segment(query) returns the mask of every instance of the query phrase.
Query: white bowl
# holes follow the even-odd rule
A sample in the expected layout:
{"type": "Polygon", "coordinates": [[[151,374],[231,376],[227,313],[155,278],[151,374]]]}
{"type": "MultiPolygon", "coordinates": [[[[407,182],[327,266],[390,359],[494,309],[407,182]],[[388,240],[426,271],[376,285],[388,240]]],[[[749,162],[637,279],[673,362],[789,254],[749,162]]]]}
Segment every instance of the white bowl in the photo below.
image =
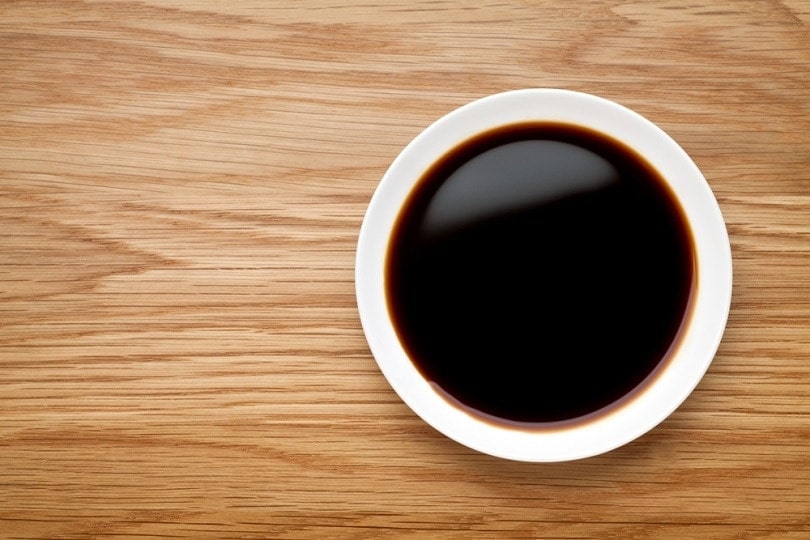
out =
{"type": "Polygon", "coordinates": [[[372,353],[385,377],[404,402],[427,423],[455,441],[486,454],[519,461],[550,462],[579,459],[610,451],[639,437],[667,418],[692,392],[708,368],[721,341],[730,306],[732,278],[731,251],[723,217],[711,189],[695,164],[680,146],[662,130],[642,116],[614,102],[588,94],[558,89],[525,89],[496,94],[469,103],[439,119],[409,143],[391,165],[375,191],[362,224],[357,247],[355,275],[357,300],[361,322],[372,353]],[[622,406],[583,422],[547,429],[525,429],[486,421],[451,404],[432,387],[411,361],[397,337],[387,305],[385,286],[385,261],[391,232],[405,199],[428,168],[449,151],[474,136],[492,128],[527,121],[561,122],[590,128],[621,141],[641,154],[665,179],[677,197],[691,228],[695,247],[697,284],[691,317],[674,356],[648,386],[622,406]]]}

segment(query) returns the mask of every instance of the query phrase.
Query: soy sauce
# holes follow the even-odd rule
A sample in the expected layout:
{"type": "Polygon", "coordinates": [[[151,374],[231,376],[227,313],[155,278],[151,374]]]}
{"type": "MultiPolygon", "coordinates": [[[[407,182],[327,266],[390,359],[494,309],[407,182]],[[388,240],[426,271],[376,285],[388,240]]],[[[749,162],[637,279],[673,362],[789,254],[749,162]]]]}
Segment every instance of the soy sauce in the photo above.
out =
{"type": "Polygon", "coordinates": [[[421,177],[399,213],[389,244],[385,273],[388,308],[402,346],[422,375],[453,403],[470,413],[502,423],[535,425],[576,420],[597,414],[635,394],[666,360],[688,318],[689,303],[696,285],[694,244],[687,220],[674,194],[657,171],[633,149],[603,134],[580,126],[552,123],[526,123],[502,127],[475,136],[443,156],[421,177]]]}

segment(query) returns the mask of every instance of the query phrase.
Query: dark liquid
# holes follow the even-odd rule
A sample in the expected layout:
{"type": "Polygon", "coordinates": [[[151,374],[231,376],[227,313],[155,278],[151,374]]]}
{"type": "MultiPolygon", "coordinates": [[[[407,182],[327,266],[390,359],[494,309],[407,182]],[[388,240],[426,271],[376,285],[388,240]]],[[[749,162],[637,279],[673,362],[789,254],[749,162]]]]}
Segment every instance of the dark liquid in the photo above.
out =
{"type": "Polygon", "coordinates": [[[607,136],[579,127],[559,124],[533,123],[503,127],[477,136],[447,154],[420,179],[399,216],[390,243],[386,268],[387,303],[401,342],[422,375],[468,411],[508,423],[545,423],[575,420],[622,401],[651,376],[666,357],[686,319],[695,280],[692,235],[678,203],[660,175],[634,151],[607,136]]]}

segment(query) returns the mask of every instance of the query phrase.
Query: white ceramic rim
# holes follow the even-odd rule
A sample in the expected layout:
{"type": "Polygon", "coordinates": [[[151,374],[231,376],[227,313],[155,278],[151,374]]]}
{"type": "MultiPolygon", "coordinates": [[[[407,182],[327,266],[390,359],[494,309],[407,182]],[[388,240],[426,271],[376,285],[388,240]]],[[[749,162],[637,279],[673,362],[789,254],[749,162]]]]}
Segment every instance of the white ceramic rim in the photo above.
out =
{"type": "Polygon", "coordinates": [[[556,89],[523,89],[491,95],[464,105],[436,121],[408,144],[390,166],[373,195],[360,231],[356,253],[355,284],[360,319],[372,353],[388,382],[404,402],[429,425],[459,443],[486,454],[519,461],[552,462],[579,459],[604,453],[638,438],[668,417],[691,393],[708,369],[722,338],[730,307],[732,283],[732,260],[728,235],[718,203],[700,170],[682,148],[660,128],[637,113],[614,102],[585,93],[556,89]],[[639,152],[662,174],[679,200],[691,226],[696,248],[698,284],[691,319],[677,352],[651,384],[623,406],[588,421],[553,430],[523,430],[486,422],[446,402],[419,373],[399,342],[388,311],[384,282],[386,253],[390,234],[403,202],[429,166],[460,143],[492,127],[527,121],[554,121],[584,126],[611,136],[639,152]]]}

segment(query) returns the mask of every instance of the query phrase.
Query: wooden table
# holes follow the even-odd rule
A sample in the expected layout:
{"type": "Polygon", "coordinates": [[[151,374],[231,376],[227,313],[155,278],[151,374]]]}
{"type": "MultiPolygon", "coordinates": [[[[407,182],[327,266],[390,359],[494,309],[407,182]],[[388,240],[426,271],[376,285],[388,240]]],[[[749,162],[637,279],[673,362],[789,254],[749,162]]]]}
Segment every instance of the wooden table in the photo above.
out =
{"type": "Polygon", "coordinates": [[[275,1],[149,0],[141,2],[5,0],[0,6],[0,535],[8,538],[171,537],[501,537],[808,538],[810,530],[810,4],[805,0],[719,2],[426,2],[275,1]],[[559,87],[595,93],[633,108],[663,127],[690,153],[706,175],[727,220],[734,256],[734,296],[728,328],[714,363],[696,391],[673,416],[644,437],[607,455],[570,463],[543,465],[504,461],[470,451],[430,429],[396,397],[374,363],[360,326],[354,296],[353,267],[357,235],[368,201],[387,166],[408,141],[439,116],[476,97],[522,87],[559,87]]]}

